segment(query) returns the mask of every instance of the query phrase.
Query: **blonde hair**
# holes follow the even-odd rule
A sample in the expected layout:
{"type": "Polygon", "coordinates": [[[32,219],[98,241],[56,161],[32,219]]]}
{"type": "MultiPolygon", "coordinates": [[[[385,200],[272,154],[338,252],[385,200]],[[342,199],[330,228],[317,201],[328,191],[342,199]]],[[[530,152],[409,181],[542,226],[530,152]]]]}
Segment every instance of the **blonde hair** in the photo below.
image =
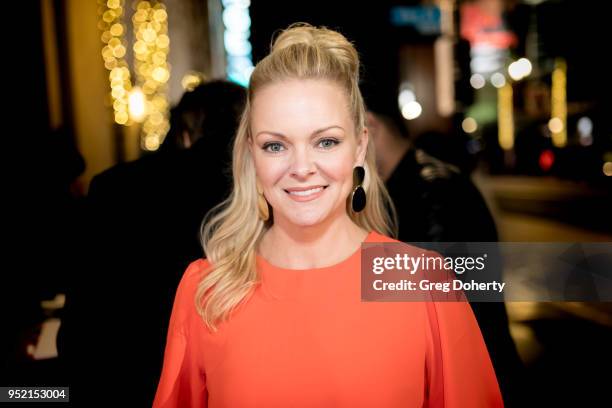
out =
{"type": "MultiPolygon", "coordinates": [[[[233,145],[233,188],[229,197],[213,209],[204,219],[202,229],[202,246],[211,266],[198,286],[196,296],[196,309],[210,330],[216,331],[218,321],[227,320],[232,310],[248,299],[259,280],[256,270],[256,247],[263,234],[271,225],[273,214],[267,222],[262,221],[258,215],[255,166],[249,150],[251,104],[257,91],[267,85],[289,79],[326,79],[340,85],[346,92],[357,135],[361,134],[365,126],[365,109],[359,86],[359,57],[353,45],[341,34],[323,27],[318,28],[305,23],[295,23],[285,30],[271,43],[271,52],[257,64],[251,76],[246,103],[233,145]]],[[[373,141],[369,138],[364,166],[367,174],[363,186],[366,191],[366,206],[360,213],[355,213],[349,208],[350,195],[347,201],[347,211],[353,222],[364,229],[395,237],[398,233],[395,209],[386,189],[376,170],[373,141]]]]}

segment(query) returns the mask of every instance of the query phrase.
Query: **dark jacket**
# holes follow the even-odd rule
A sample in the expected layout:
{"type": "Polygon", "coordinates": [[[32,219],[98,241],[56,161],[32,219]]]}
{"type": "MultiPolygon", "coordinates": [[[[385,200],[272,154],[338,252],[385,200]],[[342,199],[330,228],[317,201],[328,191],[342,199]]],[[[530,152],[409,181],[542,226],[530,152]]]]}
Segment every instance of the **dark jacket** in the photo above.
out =
{"type": "Polygon", "coordinates": [[[206,212],[222,200],[229,190],[229,178],[224,175],[226,155],[195,146],[191,149],[154,154],[133,162],[116,166],[95,177],[92,182],[87,199],[86,254],[81,266],[80,277],[67,297],[62,348],[70,366],[71,380],[71,400],[78,406],[96,401],[97,405],[114,406],[119,400],[123,406],[150,407],[160,375],[167,329],[174,296],[179,281],[189,262],[203,256],[199,238],[200,225],[206,212]]]}
{"type": "MultiPolygon", "coordinates": [[[[406,242],[496,242],[498,238],[494,220],[481,194],[468,176],[461,173],[458,168],[435,158],[421,150],[411,148],[406,153],[385,184],[397,209],[399,224],[399,240],[406,242]]],[[[494,366],[506,406],[521,406],[524,387],[523,381],[523,366],[509,331],[508,318],[504,303],[492,303],[470,302],[480,327],[494,366]]],[[[502,271],[497,271],[500,280],[502,271]]]]}

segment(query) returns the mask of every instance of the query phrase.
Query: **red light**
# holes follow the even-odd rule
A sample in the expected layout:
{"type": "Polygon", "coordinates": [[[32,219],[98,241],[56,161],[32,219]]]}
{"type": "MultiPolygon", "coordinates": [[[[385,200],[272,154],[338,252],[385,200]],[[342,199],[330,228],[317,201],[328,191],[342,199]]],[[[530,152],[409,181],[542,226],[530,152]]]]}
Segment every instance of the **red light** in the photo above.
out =
{"type": "Polygon", "coordinates": [[[544,150],[540,155],[539,160],[539,164],[541,169],[546,172],[549,171],[554,163],[555,158],[554,153],[550,150],[544,150]]]}

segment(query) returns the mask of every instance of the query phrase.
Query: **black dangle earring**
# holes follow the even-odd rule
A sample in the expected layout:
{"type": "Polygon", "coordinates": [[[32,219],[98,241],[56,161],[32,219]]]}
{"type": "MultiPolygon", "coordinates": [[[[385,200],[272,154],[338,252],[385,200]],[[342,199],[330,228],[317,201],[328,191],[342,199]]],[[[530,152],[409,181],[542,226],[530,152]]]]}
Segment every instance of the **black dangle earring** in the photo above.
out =
{"type": "Polygon", "coordinates": [[[362,186],[363,182],[365,178],[365,170],[363,166],[358,166],[353,169],[353,184],[354,188],[352,192],[351,199],[352,209],[354,212],[358,212],[362,211],[365,207],[366,203],[366,195],[365,191],[362,186]]]}

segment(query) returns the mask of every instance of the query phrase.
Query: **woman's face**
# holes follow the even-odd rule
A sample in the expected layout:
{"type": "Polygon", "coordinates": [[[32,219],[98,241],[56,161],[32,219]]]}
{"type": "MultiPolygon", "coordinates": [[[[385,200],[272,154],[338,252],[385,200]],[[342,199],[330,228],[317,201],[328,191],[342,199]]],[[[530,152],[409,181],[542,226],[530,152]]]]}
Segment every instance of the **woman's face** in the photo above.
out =
{"type": "Polygon", "coordinates": [[[284,81],[266,86],[257,92],[252,103],[251,118],[251,133],[253,137],[249,142],[256,169],[257,178],[264,191],[264,195],[273,209],[275,223],[287,223],[300,226],[311,226],[346,214],[346,200],[353,187],[352,175],[354,167],[364,163],[368,137],[366,128],[357,138],[348,105],[348,98],[340,86],[328,80],[298,79],[284,81]]]}

